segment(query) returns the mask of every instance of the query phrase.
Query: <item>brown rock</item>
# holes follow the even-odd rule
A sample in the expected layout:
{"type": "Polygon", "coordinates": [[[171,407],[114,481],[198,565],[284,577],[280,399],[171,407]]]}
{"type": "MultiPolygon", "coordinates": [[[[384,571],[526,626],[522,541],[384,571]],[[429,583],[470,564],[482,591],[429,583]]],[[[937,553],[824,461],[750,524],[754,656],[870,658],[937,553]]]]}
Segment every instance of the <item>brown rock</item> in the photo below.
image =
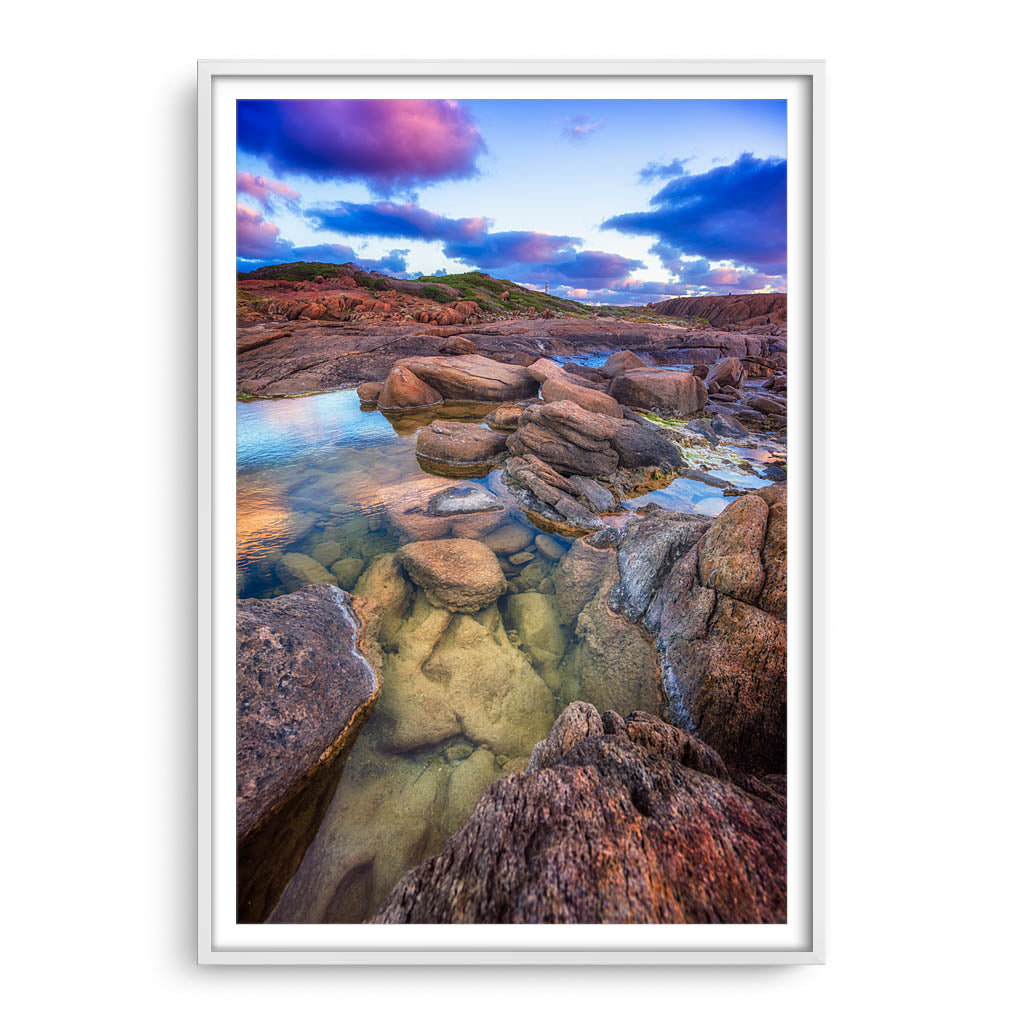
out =
{"type": "Polygon", "coordinates": [[[646,363],[634,352],[628,349],[614,353],[603,364],[602,371],[606,377],[613,377],[627,370],[648,368],[646,363]]]}
{"type": "Polygon", "coordinates": [[[703,409],[706,401],[707,391],[700,379],[684,371],[661,369],[636,369],[623,371],[614,378],[611,387],[611,395],[624,405],[636,408],[666,412],[678,416],[689,416],[703,409]]]}
{"type": "MultiPolygon", "coordinates": [[[[455,336],[445,340],[439,347],[441,352],[448,355],[461,355],[474,354],[478,351],[475,344],[471,339],[460,336],[455,336]]],[[[470,305],[476,305],[474,302],[470,305]]]]}
{"type": "Polygon", "coordinates": [[[417,455],[434,462],[455,466],[496,465],[505,449],[507,439],[506,435],[490,430],[485,425],[445,420],[435,420],[418,432],[416,447],[417,455]]]}
{"type": "Polygon", "coordinates": [[[443,403],[443,398],[439,393],[421,380],[406,367],[395,366],[384,381],[377,398],[377,405],[381,410],[388,411],[431,407],[443,403]]]}
{"type": "Polygon", "coordinates": [[[716,327],[739,324],[760,316],[772,323],[785,324],[787,319],[787,293],[760,293],[736,296],[708,296],[677,298],[654,304],[653,309],[662,315],[678,317],[699,317],[716,327]]]}
{"type": "Polygon", "coordinates": [[[725,779],[715,754],[694,738],[646,716],[602,716],[591,706],[569,705],[532,759],[532,770],[497,780],[480,799],[468,823],[448,841],[440,853],[404,876],[372,923],[780,923],[786,921],[786,821],[784,798],[762,784],[757,791],[772,794],[769,801],[725,779]]]}
{"type": "Polygon", "coordinates": [[[718,361],[711,366],[705,380],[706,385],[716,384],[721,388],[728,386],[739,387],[747,377],[747,371],[739,358],[730,357],[718,361]]]}
{"type": "Polygon", "coordinates": [[[533,396],[536,392],[536,383],[524,368],[509,365],[478,355],[461,355],[457,356],[412,357],[399,360],[396,365],[406,367],[436,390],[446,399],[504,402],[533,396]]]}
{"type": "Polygon", "coordinates": [[[311,586],[271,600],[241,600],[237,604],[236,657],[236,798],[238,861],[237,910],[239,922],[261,922],[276,902],[314,836],[337,785],[346,758],[380,691],[377,679],[361,650],[361,627],[347,595],[333,586],[311,586]]]}
{"type": "Polygon", "coordinates": [[[485,416],[485,422],[494,429],[510,431],[515,430],[519,423],[524,407],[520,405],[508,403],[504,404],[493,410],[485,416]]]}
{"type": "Polygon", "coordinates": [[[586,410],[614,418],[622,418],[622,409],[618,402],[608,394],[569,382],[567,373],[560,376],[551,375],[542,383],[541,396],[547,402],[552,403],[567,399],[586,410]]]}
{"type": "Polygon", "coordinates": [[[367,382],[360,385],[355,389],[361,402],[365,404],[375,404],[383,386],[381,382],[367,382]]]}
{"type": "Polygon", "coordinates": [[[761,557],[768,517],[768,508],[763,499],[753,493],[739,498],[722,511],[700,542],[698,563],[701,584],[738,600],[752,602],[760,595],[765,581],[765,572],[761,557]]]}
{"type": "Polygon", "coordinates": [[[462,539],[413,542],[398,549],[396,556],[398,562],[414,582],[423,588],[431,604],[455,612],[475,612],[493,602],[506,591],[506,582],[494,552],[484,544],[474,540],[462,539]]]}
{"type": "Polygon", "coordinates": [[[608,476],[618,467],[618,454],[608,445],[595,445],[591,442],[585,447],[573,443],[561,431],[531,420],[522,425],[508,440],[508,449],[515,455],[533,454],[556,469],[593,476],[608,476]]]}
{"type": "Polygon", "coordinates": [[[532,543],[534,535],[533,531],[518,524],[509,524],[483,537],[483,543],[498,555],[509,555],[524,550],[532,543]]]}

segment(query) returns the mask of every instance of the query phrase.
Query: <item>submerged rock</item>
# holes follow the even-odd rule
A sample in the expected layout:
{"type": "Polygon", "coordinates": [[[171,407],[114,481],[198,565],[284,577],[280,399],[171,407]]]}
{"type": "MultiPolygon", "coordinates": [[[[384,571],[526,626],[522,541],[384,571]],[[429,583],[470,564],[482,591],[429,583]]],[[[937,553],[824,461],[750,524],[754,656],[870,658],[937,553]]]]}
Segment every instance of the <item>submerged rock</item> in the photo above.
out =
{"type": "Polygon", "coordinates": [[[436,516],[448,516],[462,514],[491,512],[503,509],[501,501],[491,492],[476,483],[450,487],[433,495],[428,502],[427,508],[430,514],[436,516]]]}
{"type": "Polygon", "coordinates": [[[497,554],[502,555],[510,555],[523,550],[532,543],[534,536],[534,531],[518,524],[512,523],[488,534],[482,538],[484,544],[497,554]]]}
{"type": "Polygon", "coordinates": [[[236,629],[236,716],[237,910],[239,922],[263,921],[297,868],[323,817],[355,738],[380,693],[376,675],[361,650],[361,627],[347,595],[333,586],[312,586],[269,600],[239,600],[236,629]]]}
{"type": "Polygon", "coordinates": [[[784,800],[762,786],[772,799],[763,799],[730,782],[719,758],[700,741],[648,715],[601,715],[590,705],[569,705],[532,761],[532,770],[500,779],[487,790],[467,824],[434,857],[405,875],[372,923],[778,923],[786,921],[786,820],[784,800]]]}
{"type": "Polygon", "coordinates": [[[552,688],[558,690],[560,682],[557,668],[565,652],[567,643],[566,635],[559,621],[556,603],[553,597],[533,591],[528,591],[508,597],[508,621],[510,626],[515,629],[522,643],[522,647],[539,673],[552,688]]]}
{"type": "Polygon", "coordinates": [[[330,566],[330,571],[337,579],[342,589],[349,590],[354,586],[362,573],[366,563],[360,558],[351,557],[339,559],[330,566]]]}
{"type": "Polygon", "coordinates": [[[474,612],[492,603],[506,591],[506,581],[494,552],[482,542],[466,539],[448,539],[414,542],[397,549],[396,559],[414,582],[425,590],[427,597],[432,604],[450,611],[474,612]]]}
{"type": "Polygon", "coordinates": [[[288,552],[275,565],[276,574],[286,588],[292,590],[308,585],[335,585],[337,580],[320,561],[298,552],[288,552]]]}

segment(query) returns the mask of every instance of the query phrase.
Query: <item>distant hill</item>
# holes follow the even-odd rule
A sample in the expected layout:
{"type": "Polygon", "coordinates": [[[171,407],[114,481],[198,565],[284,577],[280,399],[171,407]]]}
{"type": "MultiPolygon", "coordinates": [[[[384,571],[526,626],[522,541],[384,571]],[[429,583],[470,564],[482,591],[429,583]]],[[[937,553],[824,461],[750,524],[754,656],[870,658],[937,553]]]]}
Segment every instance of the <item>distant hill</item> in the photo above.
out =
{"type": "Polygon", "coordinates": [[[757,293],[753,294],[720,296],[679,297],[652,304],[648,308],[664,316],[700,319],[715,327],[736,326],[756,326],[747,321],[754,321],[758,324],[784,324],[787,320],[787,293],[757,293]]]}

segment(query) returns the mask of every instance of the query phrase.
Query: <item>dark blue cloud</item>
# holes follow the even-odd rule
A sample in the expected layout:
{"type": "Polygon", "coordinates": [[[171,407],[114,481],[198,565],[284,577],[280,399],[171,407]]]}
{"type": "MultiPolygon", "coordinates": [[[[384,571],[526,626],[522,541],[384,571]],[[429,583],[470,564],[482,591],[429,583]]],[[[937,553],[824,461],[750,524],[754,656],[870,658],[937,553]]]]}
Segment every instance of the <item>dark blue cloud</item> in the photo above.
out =
{"type": "Polygon", "coordinates": [[[382,201],[366,204],[339,202],[331,206],[308,209],[304,215],[318,228],[350,235],[416,239],[427,241],[472,241],[487,233],[489,221],[482,217],[452,219],[425,209],[413,202],[398,204],[382,201]]]}
{"type": "Polygon", "coordinates": [[[732,164],[712,169],[697,175],[684,174],[668,182],[651,200],[652,210],[618,215],[607,219],[600,227],[630,234],[655,236],[660,252],[695,255],[711,260],[730,260],[770,275],[786,273],[786,160],[779,158],[757,158],[745,152],[732,164]]]}
{"type": "Polygon", "coordinates": [[[639,181],[645,184],[657,179],[670,178],[685,174],[685,164],[689,163],[693,158],[677,158],[667,163],[650,162],[639,171],[637,176],[639,181]]]}

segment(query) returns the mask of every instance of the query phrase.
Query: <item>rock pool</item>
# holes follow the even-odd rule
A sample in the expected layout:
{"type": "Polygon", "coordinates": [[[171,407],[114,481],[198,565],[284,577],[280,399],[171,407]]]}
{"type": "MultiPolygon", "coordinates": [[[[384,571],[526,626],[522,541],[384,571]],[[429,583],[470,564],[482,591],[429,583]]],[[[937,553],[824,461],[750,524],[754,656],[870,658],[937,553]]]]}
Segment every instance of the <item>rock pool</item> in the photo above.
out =
{"type": "MultiPolygon", "coordinates": [[[[358,738],[315,838],[269,919],[276,922],[356,922],[371,917],[405,871],[433,855],[466,820],[484,789],[500,775],[522,768],[563,707],[575,699],[591,700],[604,709],[662,711],[656,660],[642,633],[585,592],[592,567],[614,553],[568,554],[572,540],[542,530],[520,510],[502,482],[502,470],[458,479],[425,471],[416,455],[416,433],[436,418],[480,423],[493,405],[452,404],[399,417],[363,408],[354,389],[299,397],[237,403],[237,576],[239,597],[272,598],[311,583],[331,583],[353,593],[375,617],[382,687],[379,703],[358,738]],[[495,601],[469,612],[442,607],[398,569],[395,552],[411,542],[444,538],[480,541],[494,553],[508,590],[495,601]]],[[[785,465],[784,439],[759,435],[710,446],[680,432],[686,471],[663,487],[631,499],[608,523],[617,525],[651,503],[674,510],[715,516],[740,493],[772,483],[765,467],[785,465]]]]}

